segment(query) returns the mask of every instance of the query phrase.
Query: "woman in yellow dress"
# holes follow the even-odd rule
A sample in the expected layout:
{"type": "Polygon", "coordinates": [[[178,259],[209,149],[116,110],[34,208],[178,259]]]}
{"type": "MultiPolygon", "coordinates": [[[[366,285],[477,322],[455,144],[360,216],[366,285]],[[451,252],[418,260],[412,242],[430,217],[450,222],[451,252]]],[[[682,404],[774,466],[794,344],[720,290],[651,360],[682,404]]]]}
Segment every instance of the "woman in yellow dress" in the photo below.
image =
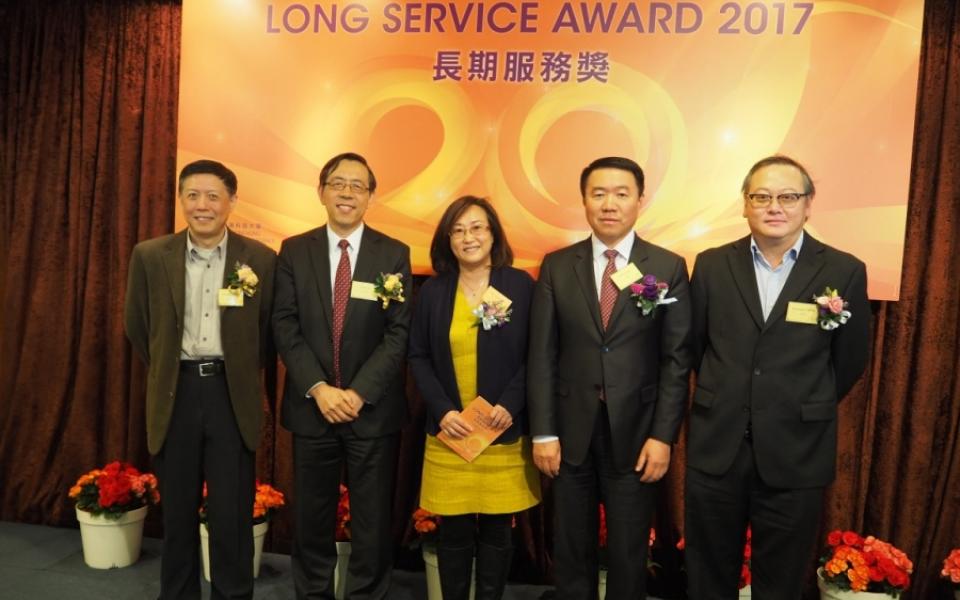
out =
{"type": "Polygon", "coordinates": [[[533,464],[526,420],[525,369],[529,309],[534,283],[528,273],[511,267],[513,256],[497,214],[487,200],[467,195],[453,202],[444,213],[432,239],[431,260],[436,275],[424,283],[419,292],[410,335],[409,362],[418,388],[427,408],[426,439],[420,506],[442,516],[438,542],[438,564],[444,600],[466,600],[469,593],[472,565],[476,557],[476,600],[501,599],[512,559],[511,527],[513,515],[540,502],[539,474],[533,464]],[[474,430],[460,414],[478,395],[494,406],[488,425],[503,433],[472,462],[467,462],[435,436],[441,431],[455,440],[468,437],[474,430]]]}

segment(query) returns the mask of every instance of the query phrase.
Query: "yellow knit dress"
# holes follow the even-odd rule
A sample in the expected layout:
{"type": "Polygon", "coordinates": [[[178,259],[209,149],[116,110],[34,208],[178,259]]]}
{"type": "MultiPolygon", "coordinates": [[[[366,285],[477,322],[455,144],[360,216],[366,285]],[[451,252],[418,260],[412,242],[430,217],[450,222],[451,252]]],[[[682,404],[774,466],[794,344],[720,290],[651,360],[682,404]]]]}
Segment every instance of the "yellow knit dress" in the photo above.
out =
{"type": "MultiPolygon", "coordinates": [[[[492,444],[472,462],[467,462],[432,435],[427,435],[421,488],[420,505],[427,510],[440,515],[454,515],[475,513],[496,514],[519,512],[539,503],[541,498],[538,472],[533,464],[530,437],[524,436],[510,444],[492,444]]],[[[449,336],[456,379],[464,409],[477,395],[477,338],[480,328],[475,326],[476,319],[462,290],[458,288],[455,301],[449,336]]],[[[505,326],[521,326],[525,324],[510,323],[505,326]]]]}

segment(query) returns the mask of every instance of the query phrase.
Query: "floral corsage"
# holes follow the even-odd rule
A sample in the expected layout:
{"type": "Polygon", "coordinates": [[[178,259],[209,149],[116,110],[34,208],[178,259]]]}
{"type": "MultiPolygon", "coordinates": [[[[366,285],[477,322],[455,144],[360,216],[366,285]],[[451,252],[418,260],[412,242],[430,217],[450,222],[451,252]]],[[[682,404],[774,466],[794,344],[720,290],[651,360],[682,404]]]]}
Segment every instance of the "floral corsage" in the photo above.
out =
{"type": "Polygon", "coordinates": [[[631,292],[630,297],[636,302],[636,306],[641,309],[642,315],[646,316],[652,313],[657,306],[662,305],[670,304],[678,300],[675,298],[665,298],[669,290],[669,285],[663,281],[658,281],[655,275],[647,274],[641,278],[639,282],[632,283],[629,287],[631,292]]]}
{"type": "Polygon", "coordinates": [[[844,324],[848,321],[852,314],[847,308],[849,304],[838,293],[838,291],[827,286],[821,296],[814,295],[813,300],[818,306],[818,323],[821,329],[828,331],[835,329],[844,324]]]}
{"type": "Polygon", "coordinates": [[[259,278],[250,266],[246,264],[237,262],[232,273],[228,276],[228,289],[239,289],[248,297],[254,297],[259,283],[259,278]]]}
{"type": "Polygon", "coordinates": [[[510,318],[513,310],[512,307],[504,308],[504,303],[497,301],[492,302],[483,302],[472,311],[472,314],[476,316],[477,320],[474,326],[482,326],[483,330],[488,331],[495,327],[499,328],[510,322],[510,318]]]}
{"type": "Polygon", "coordinates": [[[380,273],[376,278],[374,282],[374,291],[380,301],[382,301],[382,308],[386,309],[391,301],[396,301],[401,303],[405,301],[403,294],[404,290],[402,281],[403,273],[380,273]]]}

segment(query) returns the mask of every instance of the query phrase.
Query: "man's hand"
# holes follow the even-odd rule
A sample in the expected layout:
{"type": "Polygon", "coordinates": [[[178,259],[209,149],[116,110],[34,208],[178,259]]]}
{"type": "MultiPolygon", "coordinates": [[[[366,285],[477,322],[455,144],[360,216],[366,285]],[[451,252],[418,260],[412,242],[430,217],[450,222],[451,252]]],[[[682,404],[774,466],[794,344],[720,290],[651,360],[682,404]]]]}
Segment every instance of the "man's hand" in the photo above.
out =
{"type": "Polygon", "coordinates": [[[671,453],[671,445],[653,438],[648,438],[641,449],[635,467],[635,471],[641,474],[640,481],[647,483],[651,483],[660,480],[667,472],[669,465],[671,453]]]}
{"type": "Polygon", "coordinates": [[[495,405],[490,414],[490,426],[496,430],[507,430],[513,423],[513,418],[509,411],[501,405],[495,405]]]}
{"type": "Polygon", "coordinates": [[[460,411],[451,410],[444,415],[439,424],[441,431],[453,439],[463,439],[473,431],[472,426],[467,421],[462,418],[460,411]]]}
{"type": "Polygon", "coordinates": [[[360,411],[366,404],[362,397],[353,388],[349,388],[344,390],[344,391],[351,405],[355,410],[358,416],[360,411]]]}
{"type": "Polygon", "coordinates": [[[545,475],[551,478],[558,476],[561,462],[561,447],[559,441],[549,441],[545,442],[533,443],[533,454],[534,462],[538,469],[545,475]]]}
{"type": "Polygon", "coordinates": [[[325,383],[321,383],[310,390],[310,394],[314,399],[324,419],[331,423],[344,423],[352,421],[358,416],[360,410],[354,407],[346,391],[325,383]]]}

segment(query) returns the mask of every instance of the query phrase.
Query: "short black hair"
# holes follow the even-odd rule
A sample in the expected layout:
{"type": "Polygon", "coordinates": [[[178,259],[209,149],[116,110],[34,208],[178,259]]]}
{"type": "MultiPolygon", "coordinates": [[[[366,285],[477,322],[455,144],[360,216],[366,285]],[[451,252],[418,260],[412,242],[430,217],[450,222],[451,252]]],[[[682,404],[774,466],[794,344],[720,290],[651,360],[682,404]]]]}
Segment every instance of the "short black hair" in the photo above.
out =
{"type": "Polygon", "coordinates": [[[431,244],[430,253],[432,267],[436,273],[459,272],[459,264],[451,249],[449,236],[455,223],[467,209],[473,206],[477,206],[484,210],[487,216],[491,234],[493,238],[491,252],[491,267],[496,268],[513,265],[513,252],[506,238],[505,232],[502,226],[496,211],[487,199],[475,196],[467,195],[459,198],[452,202],[443,213],[435,231],[431,244]]]}
{"type": "Polygon", "coordinates": [[[633,174],[637,184],[639,193],[642,196],[644,192],[644,173],[640,166],[634,161],[628,158],[622,157],[604,157],[595,160],[583,169],[580,178],[580,183],[581,195],[585,197],[587,180],[592,172],[601,169],[609,168],[627,171],[633,174]]]}
{"type": "Polygon", "coordinates": [[[343,161],[347,160],[361,163],[368,170],[368,187],[371,194],[375,192],[377,184],[375,176],[366,159],[362,156],[356,153],[350,152],[346,152],[337,155],[327,161],[320,171],[319,178],[319,188],[323,188],[326,183],[329,176],[343,161]]]}
{"type": "Polygon", "coordinates": [[[741,190],[743,194],[747,194],[751,181],[753,175],[758,171],[763,168],[774,165],[782,165],[791,166],[797,169],[801,174],[804,181],[805,188],[804,193],[809,196],[815,196],[815,186],[809,173],[805,167],[798,161],[788,156],[779,154],[764,158],[757,162],[751,167],[743,181],[741,190]]]}
{"type": "Polygon", "coordinates": [[[234,196],[238,188],[238,182],[236,174],[222,163],[212,160],[203,159],[192,162],[184,166],[180,172],[178,179],[178,194],[182,193],[185,180],[191,176],[201,174],[210,174],[219,178],[226,188],[230,196],[234,196]]]}

